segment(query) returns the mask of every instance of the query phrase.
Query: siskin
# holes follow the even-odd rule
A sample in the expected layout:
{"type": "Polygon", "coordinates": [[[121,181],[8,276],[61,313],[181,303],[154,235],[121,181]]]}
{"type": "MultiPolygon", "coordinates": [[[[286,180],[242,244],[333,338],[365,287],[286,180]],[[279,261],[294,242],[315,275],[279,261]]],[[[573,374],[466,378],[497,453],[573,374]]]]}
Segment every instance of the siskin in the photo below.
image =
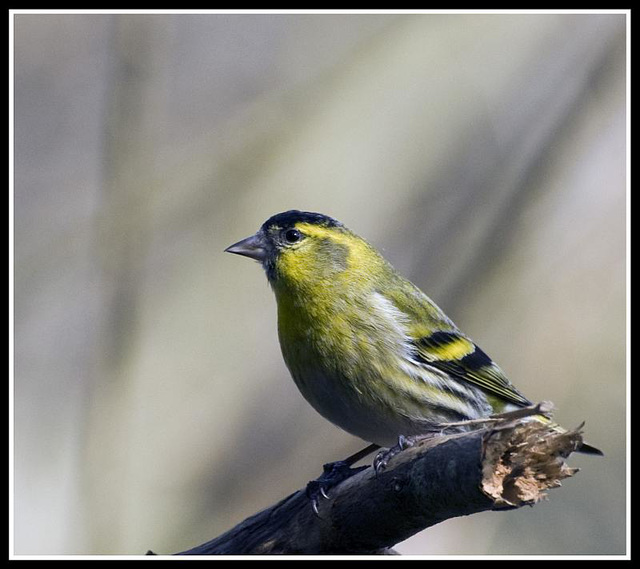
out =
{"type": "MultiPolygon", "coordinates": [[[[304,398],[324,417],[347,432],[382,447],[390,447],[406,436],[417,436],[433,432],[443,424],[475,420],[531,406],[532,402],[510,383],[503,371],[420,290],[396,271],[372,246],[335,219],[322,214],[293,210],[275,215],[266,221],[256,234],[230,246],[225,251],[249,257],[261,263],[277,299],[279,340],[286,365],[304,398]]],[[[591,454],[602,454],[596,447],[584,444],[577,450],[591,454]]]]}

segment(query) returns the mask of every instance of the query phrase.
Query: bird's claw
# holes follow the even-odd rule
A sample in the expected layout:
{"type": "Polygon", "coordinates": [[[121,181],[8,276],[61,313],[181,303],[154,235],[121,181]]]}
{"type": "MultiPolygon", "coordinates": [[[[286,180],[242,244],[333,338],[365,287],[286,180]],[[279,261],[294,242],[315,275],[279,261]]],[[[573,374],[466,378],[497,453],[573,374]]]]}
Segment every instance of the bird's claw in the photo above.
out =
{"type": "Polygon", "coordinates": [[[306,493],[311,503],[312,508],[315,514],[319,517],[319,499],[323,498],[328,500],[330,497],[328,491],[339,484],[343,481],[364,469],[369,467],[367,466],[352,468],[346,461],[338,461],[323,465],[323,473],[315,480],[308,482],[306,489],[306,493]]]}
{"type": "Polygon", "coordinates": [[[311,503],[312,508],[316,516],[320,517],[319,512],[319,506],[318,508],[320,498],[328,499],[329,497],[324,487],[321,482],[317,479],[309,482],[306,488],[306,494],[311,503]]]}
{"type": "Polygon", "coordinates": [[[400,435],[396,445],[387,449],[382,450],[374,457],[373,466],[376,476],[384,470],[391,459],[405,449],[413,446],[416,441],[416,437],[411,436],[407,437],[400,435]]]}

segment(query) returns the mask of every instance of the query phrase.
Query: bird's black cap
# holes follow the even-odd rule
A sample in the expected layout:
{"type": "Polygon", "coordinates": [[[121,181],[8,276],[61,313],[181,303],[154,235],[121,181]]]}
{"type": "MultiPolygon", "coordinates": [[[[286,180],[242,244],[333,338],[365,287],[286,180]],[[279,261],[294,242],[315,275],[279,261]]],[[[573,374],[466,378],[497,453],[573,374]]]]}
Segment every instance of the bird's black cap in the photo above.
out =
{"type": "Polygon", "coordinates": [[[295,226],[295,224],[300,222],[329,227],[343,227],[340,222],[326,215],[318,213],[295,210],[290,210],[275,215],[270,218],[263,224],[262,228],[267,229],[273,227],[277,227],[284,229],[295,226]]]}

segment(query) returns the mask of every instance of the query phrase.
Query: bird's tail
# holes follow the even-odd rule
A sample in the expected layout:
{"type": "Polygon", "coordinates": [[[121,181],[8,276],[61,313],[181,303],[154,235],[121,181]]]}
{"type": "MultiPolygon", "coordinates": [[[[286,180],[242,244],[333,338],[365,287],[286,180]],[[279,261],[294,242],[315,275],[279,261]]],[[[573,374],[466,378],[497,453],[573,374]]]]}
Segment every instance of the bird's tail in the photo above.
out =
{"type": "Polygon", "coordinates": [[[586,443],[582,443],[576,450],[576,452],[591,455],[604,456],[603,451],[591,445],[586,443]]]}
{"type": "MultiPolygon", "coordinates": [[[[604,456],[603,451],[587,443],[583,442],[576,448],[575,452],[591,455],[604,456]]],[[[560,433],[566,433],[568,430],[554,422],[546,415],[535,415],[533,418],[552,427],[556,431],[560,433]]],[[[584,425],[583,422],[575,431],[580,431],[584,425]]]]}

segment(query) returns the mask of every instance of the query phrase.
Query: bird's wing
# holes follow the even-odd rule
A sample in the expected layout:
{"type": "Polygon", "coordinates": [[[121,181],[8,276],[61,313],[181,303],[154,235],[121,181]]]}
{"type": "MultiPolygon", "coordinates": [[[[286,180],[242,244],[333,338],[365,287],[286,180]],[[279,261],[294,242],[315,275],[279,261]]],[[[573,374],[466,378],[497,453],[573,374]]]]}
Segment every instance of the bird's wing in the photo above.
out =
{"type": "Polygon", "coordinates": [[[502,370],[494,363],[488,355],[469,339],[456,330],[437,331],[427,334],[419,334],[411,339],[414,350],[414,359],[420,363],[446,372],[451,377],[457,380],[470,383],[480,388],[490,395],[496,396],[506,402],[521,406],[528,406],[532,403],[516,389],[509,381],[502,370]]]}
{"type": "Polygon", "coordinates": [[[437,369],[446,373],[453,379],[479,387],[487,394],[497,399],[496,403],[501,402],[514,404],[518,406],[528,406],[532,403],[512,385],[504,373],[483,350],[461,333],[455,325],[436,304],[414,285],[403,280],[400,285],[387,294],[389,300],[406,318],[405,323],[411,345],[413,359],[424,366],[437,369]]]}

